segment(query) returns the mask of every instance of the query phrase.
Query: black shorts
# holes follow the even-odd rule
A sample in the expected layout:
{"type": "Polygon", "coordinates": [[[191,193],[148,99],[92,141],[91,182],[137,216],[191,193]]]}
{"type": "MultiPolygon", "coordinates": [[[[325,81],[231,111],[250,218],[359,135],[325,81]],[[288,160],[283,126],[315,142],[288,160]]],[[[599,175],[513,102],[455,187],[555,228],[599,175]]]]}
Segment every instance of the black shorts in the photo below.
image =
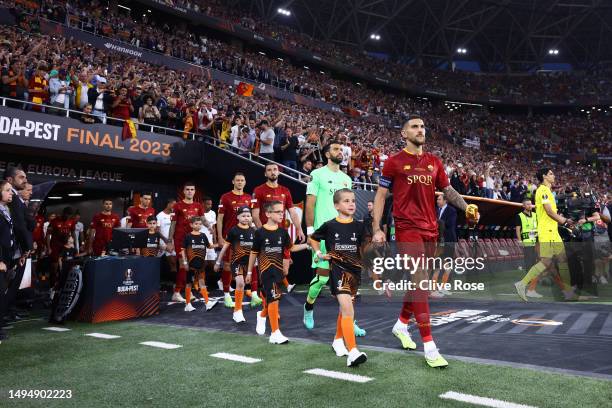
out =
{"type": "Polygon", "coordinates": [[[193,281],[199,277],[200,277],[205,280],[205,270],[202,268],[193,268],[191,267],[188,269],[186,281],[188,283],[194,282],[193,281]]]}
{"type": "Polygon", "coordinates": [[[239,276],[241,276],[246,277],[247,271],[247,266],[249,265],[245,265],[238,263],[234,264],[232,264],[230,269],[234,277],[239,276]]]}
{"type": "Polygon", "coordinates": [[[332,268],[330,275],[329,284],[332,295],[345,294],[352,295],[350,296],[355,297],[358,289],[360,285],[361,279],[360,274],[340,270],[336,268],[332,268]]]}
{"type": "Polygon", "coordinates": [[[282,271],[275,269],[269,269],[269,270],[261,272],[260,277],[260,284],[261,284],[263,293],[268,303],[275,301],[280,300],[282,293],[280,287],[284,277],[282,271]]]}

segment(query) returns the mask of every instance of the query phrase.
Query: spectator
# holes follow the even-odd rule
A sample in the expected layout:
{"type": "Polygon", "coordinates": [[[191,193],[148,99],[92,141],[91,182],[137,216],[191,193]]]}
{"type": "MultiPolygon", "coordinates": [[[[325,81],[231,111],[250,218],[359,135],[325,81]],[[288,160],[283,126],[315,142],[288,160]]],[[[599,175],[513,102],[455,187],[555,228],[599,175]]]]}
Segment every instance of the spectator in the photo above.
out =
{"type": "Polygon", "coordinates": [[[70,109],[70,100],[72,92],[72,88],[66,78],[66,71],[62,69],[63,70],[58,71],[54,69],[50,71],[49,77],[50,105],[55,106],[62,109],[56,111],[58,115],[67,115],[65,110],[70,109]]]}
{"type": "MultiPolygon", "coordinates": [[[[31,102],[38,105],[44,104],[48,102],[49,88],[48,83],[45,77],[46,71],[46,67],[43,65],[39,65],[36,69],[35,73],[30,79],[28,85],[28,91],[29,97],[31,102]]],[[[32,106],[31,109],[35,111],[39,111],[43,112],[45,111],[44,107],[36,106],[32,106]]]]}
{"type": "MultiPolygon", "coordinates": [[[[135,109],[131,99],[128,93],[128,88],[122,85],[119,89],[119,94],[114,97],[111,107],[112,109],[112,117],[119,119],[126,120],[130,119],[132,114],[135,109]]],[[[122,125],[122,123],[119,124],[122,125]]]]}
{"type": "Polygon", "coordinates": [[[107,82],[105,78],[97,76],[96,78],[96,86],[88,89],[88,101],[93,107],[92,115],[99,117],[102,123],[106,124],[107,111],[111,110],[111,106],[114,102],[113,97],[107,89],[106,86],[107,82]]]}
{"type": "Polygon", "coordinates": [[[250,131],[249,126],[243,126],[240,131],[241,136],[240,137],[238,143],[239,154],[245,157],[248,157],[248,154],[253,151],[253,144],[249,135],[250,131]]]}
{"type": "Polygon", "coordinates": [[[259,155],[269,160],[274,160],[274,149],[273,145],[275,137],[274,130],[270,128],[268,120],[262,120],[260,124],[261,133],[259,138],[260,142],[260,146],[259,155]]]}
{"type": "MultiPolygon", "coordinates": [[[[146,95],[143,99],[144,99],[145,103],[140,109],[138,114],[139,122],[151,125],[157,125],[160,123],[161,115],[159,109],[153,103],[153,99],[150,95],[146,95]]],[[[155,131],[152,127],[150,131],[155,131]]]]}
{"type": "Polygon", "coordinates": [[[284,132],[285,135],[284,139],[284,143],[280,146],[281,152],[282,164],[292,169],[297,170],[298,139],[298,137],[293,134],[293,128],[287,128],[284,132]]]}
{"type": "Polygon", "coordinates": [[[92,115],[92,105],[88,103],[84,106],[80,119],[82,123],[89,124],[99,123],[96,116],[92,115]]]}

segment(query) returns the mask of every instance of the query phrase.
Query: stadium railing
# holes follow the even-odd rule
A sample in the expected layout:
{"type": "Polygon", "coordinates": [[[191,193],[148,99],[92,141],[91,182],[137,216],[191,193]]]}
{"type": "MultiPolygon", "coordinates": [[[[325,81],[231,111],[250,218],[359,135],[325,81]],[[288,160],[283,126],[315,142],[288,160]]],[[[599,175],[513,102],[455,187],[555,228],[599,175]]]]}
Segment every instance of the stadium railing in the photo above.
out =
{"type": "MultiPolygon", "coordinates": [[[[210,145],[227,151],[235,156],[258,163],[264,166],[268,163],[276,163],[285,176],[289,177],[300,183],[306,184],[310,178],[308,174],[291,168],[279,163],[261,156],[256,153],[242,149],[232,145],[229,141],[221,140],[211,136],[190,132],[185,132],[179,129],[170,128],[159,125],[141,123],[136,120],[131,119],[138,130],[149,131],[152,133],[163,133],[170,136],[182,137],[188,140],[201,141],[210,145]]],[[[78,118],[85,114],[82,110],[68,109],[56,106],[17,99],[2,96],[0,99],[0,105],[4,107],[11,107],[25,110],[40,109],[46,114],[59,116],[58,113],[67,118],[78,120],[78,118]]],[[[107,124],[123,126],[127,120],[110,116],[106,116],[107,124]]],[[[355,188],[374,190],[377,186],[369,183],[360,183],[354,182],[355,188]]],[[[99,119],[101,117],[93,113],[88,115],[99,119]]]]}

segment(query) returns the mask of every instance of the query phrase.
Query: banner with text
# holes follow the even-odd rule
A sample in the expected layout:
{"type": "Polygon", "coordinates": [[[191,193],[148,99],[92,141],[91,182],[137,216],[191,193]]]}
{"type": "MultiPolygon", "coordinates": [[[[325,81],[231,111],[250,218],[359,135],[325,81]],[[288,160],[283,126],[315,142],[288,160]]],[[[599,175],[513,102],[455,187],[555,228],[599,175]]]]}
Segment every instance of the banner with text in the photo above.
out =
{"type": "Polygon", "coordinates": [[[74,119],[41,113],[4,107],[0,107],[0,143],[5,144],[99,156],[111,157],[121,159],[151,162],[167,165],[186,167],[201,167],[203,160],[203,150],[200,142],[190,141],[185,141],[179,138],[142,131],[138,131],[137,138],[122,140],[120,127],[101,124],[84,124],[74,119]]]}

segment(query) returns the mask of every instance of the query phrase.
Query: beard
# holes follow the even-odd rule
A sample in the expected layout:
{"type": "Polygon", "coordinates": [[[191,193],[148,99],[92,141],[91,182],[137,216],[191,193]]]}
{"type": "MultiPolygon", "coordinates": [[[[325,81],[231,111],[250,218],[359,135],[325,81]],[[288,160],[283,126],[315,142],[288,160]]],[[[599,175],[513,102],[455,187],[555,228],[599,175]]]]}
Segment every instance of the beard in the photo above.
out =
{"type": "Polygon", "coordinates": [[[407,141],[411,142],[413,144],[418,147],[423,145],[425,144],[425,140],[424,136],[422,140],[419,139],[418,140],[416,136],[413,138],[407,138],[407,141]]]}
{"type": "Polygon", "coordinates": [[[333,157],[334,156],[330,157],[330,159],[333,163],[337,164],[341,164],[343,160],[343,156],[339,156],[333,157]]]}
{"type": "Polygon", "coordinates": [[[278,178],[278,176],[277,175],[274,175],[266,177],[268,181],[273,182],[277,180],[278,178]]]}

